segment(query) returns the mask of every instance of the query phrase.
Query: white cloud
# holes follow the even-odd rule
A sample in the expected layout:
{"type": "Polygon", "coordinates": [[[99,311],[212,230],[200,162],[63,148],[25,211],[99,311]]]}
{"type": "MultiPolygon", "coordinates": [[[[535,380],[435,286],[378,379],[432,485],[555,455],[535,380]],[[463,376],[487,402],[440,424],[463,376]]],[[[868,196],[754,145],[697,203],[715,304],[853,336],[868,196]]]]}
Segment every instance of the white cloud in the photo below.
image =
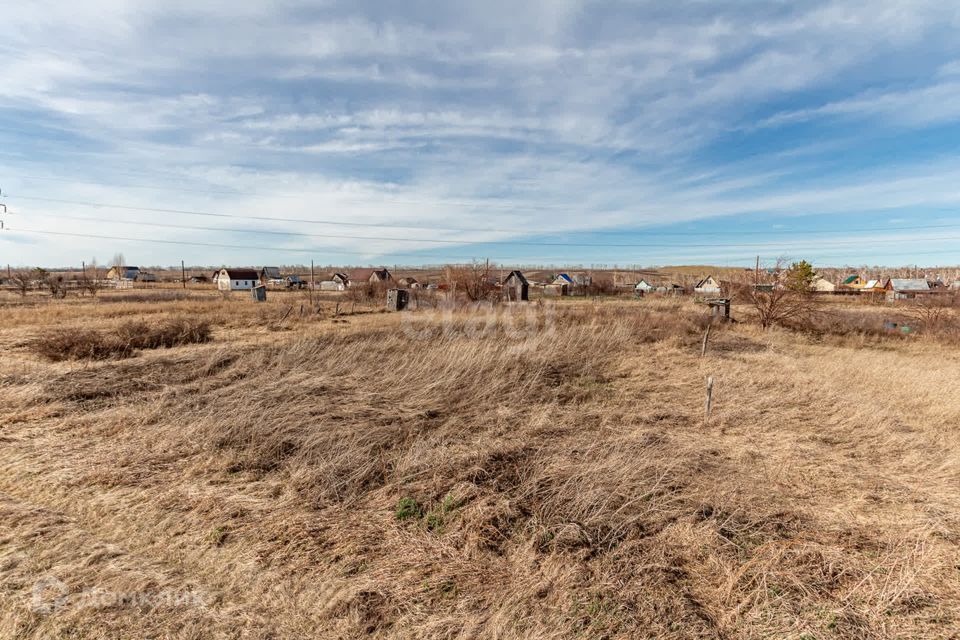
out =
{"type": "MultiPolygon", "coordinates": [[[[66,3],[21,3],[4,16],[9,38],[0,44],[6,83],[0,99],[0,128],[28,133],[7,136],[0,168],[10,174],[74,177],[116,186],[106,189],[48,181],[42,191],[67,198],[137,203],[153,202],[149,190],[126,187],[125,172],[140,172],[139,183],[180,186],[182,191],[162,194],[178,207],[287,212],[308,217],[320,207],[343,219],[438,224],[453,217],[458,226],[503,225],[519,238],[548,230],[603,229],[760,212],[790,214],[956,203],[955,168],[944,165],[891,165],[883,172],[837,175],[828,186],[808,187],[809,173],[849,140],[796,140],[737,157],[738,137],[760,135],[792,122],[823,123],[842,118],[868,128],[872,120],[909,129],[960,121],[960,85],[955,81],[960,47],[951,37],[958,25],[958,9],[945,2],[825,1],[799,5],[689,2],[666,6],[567,1],[406,4],[200,1],[169,3],[96,0],[82,16],[66,3]],[[700,155],[721,141],[731,146],[731,157],[700,155]],[[889,60],[902,60],[902,68],[886,68],[889,60]]],[[[381,244],[345,242],[335,244],[370,256],[381,244]]],[[[37,182],[24,181],[21,192],[38,192],[37,182]]],[[[63,244],[51,243],[50,257],[62,255],[63,244]]]]}

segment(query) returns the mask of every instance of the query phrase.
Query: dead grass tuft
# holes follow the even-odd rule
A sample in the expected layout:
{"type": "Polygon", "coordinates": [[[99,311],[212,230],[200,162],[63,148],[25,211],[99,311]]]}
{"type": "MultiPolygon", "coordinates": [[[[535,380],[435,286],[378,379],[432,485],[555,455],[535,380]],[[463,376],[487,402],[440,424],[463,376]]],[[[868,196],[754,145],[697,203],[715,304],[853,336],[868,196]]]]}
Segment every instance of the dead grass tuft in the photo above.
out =
{"type": "Polygon", "coordinates": [[[122,324],[114,331],[78,329],[74,328],[49,330],[29,343],[29,347],[36,353],[52,361],[81,360],[103,360],[113,358],[125,358],[135,355],[139,349],[154,349],[209,342],[212,331],[208,321],[185,318],[174,318],[152,323],[141,321],[129,321],[122,324]]]}

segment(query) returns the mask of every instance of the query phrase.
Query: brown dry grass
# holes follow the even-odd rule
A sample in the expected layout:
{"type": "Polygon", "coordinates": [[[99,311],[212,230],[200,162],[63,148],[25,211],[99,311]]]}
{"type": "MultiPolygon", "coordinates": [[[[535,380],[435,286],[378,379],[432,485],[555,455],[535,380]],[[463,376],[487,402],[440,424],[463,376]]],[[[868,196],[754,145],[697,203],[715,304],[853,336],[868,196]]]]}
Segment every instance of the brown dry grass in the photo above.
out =
{"type": "Polygon", "coordinates": [[[142,321],[128,321],[111,330],[95,330],[76,328],[61,328],[48,331],[34,338],[28,345],[34,352],[52,361],[77,360],[99,360],[130,357],[137,354],[140,349],[170,348],[182,345],[203,343],[209,341],[211,334],[209,321],[178,317],[154,323],[142,321]]]}
{"type": "MultiPolygon", "coordinates": [[[[174,317],[186,308],[214,322],[213,342],[147,352],[129,361],[47,363],[23,348],[10,348],[0,370],[5,401],[0,412],[0,637],[129,637],[638,638],[952,638],[960,628],[960,461],[957,457],[960,404],[949,391],[960,373],[960,353],[939,341],[855,334],[827,339],[741,324],[714,329],[706,358],[699,357],[704,310],[676,300],[538,307],[528,325],[467,310],[436,314],[290,315],[275,332],[281,307],[212,299],[157,303],[151,318],[174,317]],[[31,608],[34,587],[44,577],[58,578],[74,598],[52,613],[31,608]],[[199,602],[137,602],[143,593],[198,594],[199,602]],[[704,421],[703,388],[707,374],[716,378],[714,414],[704,421]],[[130,598],[88,598],[93,589],[130,598]]],[[[130,318],[103,304],[73,305],[73,313],[50,307],[66,325],[116,327],[130,318]]],[[[20,318],[0,339],[7,346],[45,330],[47,320],[20,318]]]]}

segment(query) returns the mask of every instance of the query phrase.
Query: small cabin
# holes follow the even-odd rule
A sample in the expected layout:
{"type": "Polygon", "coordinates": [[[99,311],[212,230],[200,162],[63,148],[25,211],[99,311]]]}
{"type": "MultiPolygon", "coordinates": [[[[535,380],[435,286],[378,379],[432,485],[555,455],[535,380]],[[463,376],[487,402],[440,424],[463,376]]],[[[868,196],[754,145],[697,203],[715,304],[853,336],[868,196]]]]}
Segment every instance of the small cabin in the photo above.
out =
{"type": "Polygon", "coordinates": [[[716,295],[721,293],[721,285],[719,281],[715,279],[712,275],[708,275],[697,283],[694,288],[695,293],[710,295],[716,295]]]}
{"type": "Polygon", "coordinates": [[[379,284],[388,283],[393,280],[391,273],[385,268],[381,267],[376,269],[372,268],[354,270],[349,276],[347,284],[348,287],[359,286],[366,284],[379,284]]]}
{"type": "Polygon", "coordinates": [[[827,293],[831,293],[836,291],[836,285],[820,276],[815,276],[811,284],[811,289],[816,292],[827,293]]]}
{"type": "Polygon", "coordinates": [[[113,266],[107,271],[106,278],[110,280],[128,280],[132,281],[137,279],[140,274],[140,270],[139,267],[133,266],[113,266]]]}
{"type": "Polygon", "coordinates": [[[256,270],[250,269],[239,269],[225,268],[220,270],[219,274],[216,281],[218,289],[222,291],[245,290],[249,290],[260,285],[260,275],[256,270]]]}
{"type": "Polygon", "coordinates": [[[271,267],[265,266],[261,268],[259,276],[261,282],[265,284],[269,283],[272,284],[283,284],[283,278],[279,267],[271,267]]]}
{"type": "Polygon", "coordinates": [[[634,288],[636,292],[645,294],[653,291],[657,288],[655,286],[649,283],[645,279],[641,279],[635,286],[634,288]]]}
{"type": "Polygon", "coordinates": [[[847,289],[861,289],[868,282],[858,274],[851,274],[844,279],[841,283],[840,288],[847,289]]]}

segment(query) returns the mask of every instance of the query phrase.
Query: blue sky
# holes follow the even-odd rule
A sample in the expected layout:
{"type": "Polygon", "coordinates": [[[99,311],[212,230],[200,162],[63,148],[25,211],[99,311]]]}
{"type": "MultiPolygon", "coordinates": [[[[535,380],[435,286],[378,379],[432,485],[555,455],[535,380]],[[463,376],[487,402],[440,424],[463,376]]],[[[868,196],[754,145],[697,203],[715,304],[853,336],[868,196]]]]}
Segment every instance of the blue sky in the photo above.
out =
{"type": "Polygon", "coordinates": [[[651,265],[686,263],[749,264],[755,259],[805,258],[822,265],[959,264],[960,220],[960,5],[947,2],[504,2],[151,2],[91,0],[81,13],[74,2],[20,2],[6,10],[0,52],[5,83],[0,100],[0,185],[8,211],[0,238],[0,260],[16,265],[67,265],[124,254],[129,262],[142,265],[195,264],[418,264],[488,258],[518,264],[651,265]]]}

